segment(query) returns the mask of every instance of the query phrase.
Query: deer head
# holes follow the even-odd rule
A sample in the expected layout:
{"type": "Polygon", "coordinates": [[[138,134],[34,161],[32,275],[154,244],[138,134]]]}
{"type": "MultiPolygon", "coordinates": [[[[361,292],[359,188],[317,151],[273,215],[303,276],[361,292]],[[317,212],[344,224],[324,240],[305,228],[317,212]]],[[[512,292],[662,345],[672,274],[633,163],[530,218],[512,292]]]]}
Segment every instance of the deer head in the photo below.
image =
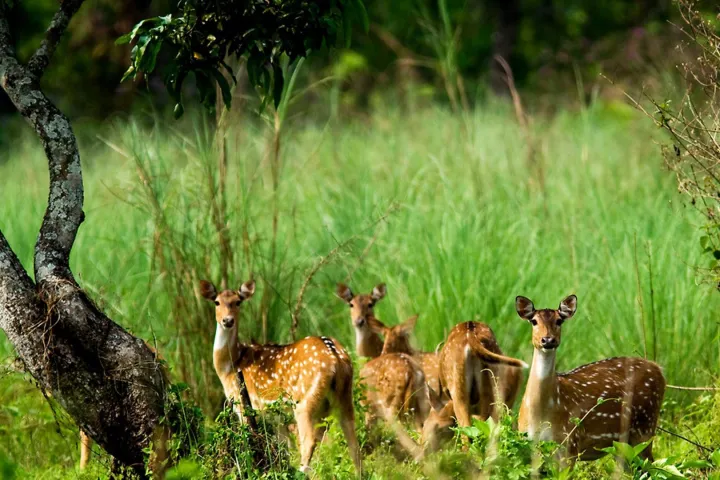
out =
{"type": "Polygon", "coordinates": [[[203,280],[200,283],[200,292],[201,296],[215,303],[215,314],[217,323],[226,329],[231,329],[236,326],[240,305],[246,300],[253,296],[255,289],[255,282],[251,280],[242,284],[239,290],[225,290],[218,293],[215,286],[210,282],[203,280]]]}
{"type": "Polygon", "coordinates": [[[360,328],[366,326],[369,318],[374,316],[374,307],[377,302],[385,297],[387,291],[384,283],[377,285],[370,294],[365,294],[355,295],[347,285],[340,283],[337,287],[337,295],[347,303],[351,310],[351,317],[354,326],[360,328]]]}
{"type": "Polygon", "coordinates": [[[516,297],[516,310],[519,316],[531,323],[533,329],[532,336],[532,342],[535,349],[545,352],[559,348],[561,340],[561,327],[565,320],[569,319],[575,314],[577,306],[577,297],[574,295],[570,295],[561,302],[557,310],[549,309],[536,310],[531,300],[525,297],[521,296],[516,297]]]}

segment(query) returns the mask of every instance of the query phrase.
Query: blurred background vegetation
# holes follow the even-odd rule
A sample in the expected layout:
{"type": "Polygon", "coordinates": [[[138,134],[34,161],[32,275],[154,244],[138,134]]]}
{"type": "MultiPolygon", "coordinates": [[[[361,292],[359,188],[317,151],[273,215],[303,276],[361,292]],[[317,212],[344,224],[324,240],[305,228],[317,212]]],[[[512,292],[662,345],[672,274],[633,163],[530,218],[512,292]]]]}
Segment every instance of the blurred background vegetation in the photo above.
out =
{"type": "MultiPolygon", "coordinates": [[[[518,88],[535,93],[532,99],[551,107],[570,90],[589,96],[598,84],[609,85],[598,76],[601,72],[618,82],[635,86],[662,81],[678,57],[672,54],[680,33],[671,24],[677,15],[670,0],[489,0],[470,2],[463,0],[398,0],[390,2],[371,0],[366,3],[371,24],[370,32],[355,31],[351,49],[328,55],[315,55],[305,74],[317,80],[332,76],[340,79],[343,100],[361,110],[367,107],[373,94],[381,91],[400,96],[412,88],[426,96],[447,101],[447,84],[458,76],[463,80],[459,97],[465,96],[471,103],[489,92],[506,95],[507,89],[501,67],[493,58],[498,54],[510,63],[518,88]]],[[[167,0],[115,2],[107,0],[94,0],[86,3],[73,20],[58,55],[43,79],[45,89],[72,118],[102,118],[152,103],[162,108],[169,101],[158,77],[134,84],[118,82],[128,64],[129,46],[117,47],[114,41],[141,19],[174,11],[175,3],[167,0]],[[137,95],[138,90],[149,91],[150,95],[137,95]]],[[[36,46],[55,8],[55,0],[28,0],[14,3],[12,26],[16,28],[17,50],[21,58],[27,58],[36,46]]],[[[0,115],[11,112],[12,106],[0,93],[0,115]]]]}

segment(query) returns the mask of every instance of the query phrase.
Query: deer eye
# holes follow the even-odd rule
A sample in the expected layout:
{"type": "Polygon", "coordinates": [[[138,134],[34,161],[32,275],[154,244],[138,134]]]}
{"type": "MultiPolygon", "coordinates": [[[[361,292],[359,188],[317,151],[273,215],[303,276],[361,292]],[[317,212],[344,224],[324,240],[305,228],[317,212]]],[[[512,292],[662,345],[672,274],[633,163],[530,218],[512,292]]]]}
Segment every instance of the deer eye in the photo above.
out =
{"type": "Polygon", "coordinates": [[[374,302],[370,302],[369,304],[368,302],[368,308],[373,308],[375,304],[374,302]]]}
{"type": "Polygon", "coordinates": [[[530,322],[533,326],[536,326],[537,325],[537,321],[535,319],[531,319],[530,322]]]}
{"type": "Polygon", "coordinates": [[[562,319],[558,319],[556,323],[558,325],[556,326],[560,326],[564,323],[564,319],[560,318],[562,319]]]}
{"type": "Polygon", "coordinates": [[[241,301],[239,300],[235,302],[234,301],[234,305],[235,307],[239,307],[241,303],[241,301]]]}
{"type": "Polygon", "coordinates": [[[354,304],[351,302],[349,302],[349,306],[352,308],[354,308],[354,304]]]}
{"type": "Polygon", "coordinates": [[[216,306],[219,306],[220,304],[220,302],[216,300],[215,302],[214,302],[216,306]]]}

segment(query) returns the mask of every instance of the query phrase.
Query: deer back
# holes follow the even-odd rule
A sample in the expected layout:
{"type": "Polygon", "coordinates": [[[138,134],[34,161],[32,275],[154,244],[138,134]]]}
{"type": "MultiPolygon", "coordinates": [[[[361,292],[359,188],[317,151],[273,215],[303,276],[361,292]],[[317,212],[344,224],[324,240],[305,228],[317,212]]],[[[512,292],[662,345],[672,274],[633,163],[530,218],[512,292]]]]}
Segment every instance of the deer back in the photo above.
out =
{"type": "Polygon", "coordinates": [[[348,376],[352,379],[352,364],[346,351],[336,340],[328,337],[307,337],[294,343],[286,345],[262,344],[241,345],[237,368],[243,371],[251,401],[256,408],[285,396],[300,404],[307,401],[312,397],[324,399],[331,388],[336,375],[348,376]]]}

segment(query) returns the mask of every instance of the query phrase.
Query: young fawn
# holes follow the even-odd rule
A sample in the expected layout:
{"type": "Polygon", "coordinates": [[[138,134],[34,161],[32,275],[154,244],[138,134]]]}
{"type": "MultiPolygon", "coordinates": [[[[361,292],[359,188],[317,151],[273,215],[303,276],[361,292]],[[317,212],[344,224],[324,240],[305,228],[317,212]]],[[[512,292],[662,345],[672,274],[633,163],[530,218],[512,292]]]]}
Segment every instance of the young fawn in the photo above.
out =
{"type": "MultiPolygon", "coordinates": [[[[253,408],[262,409],[265,405],[287,395],[295,404],[294,411],[301,457],[301,471],[308,472],[318,435],[316,423],[327,417],[332,406],[337,410],[339,422],[349,447],[358,475],[361,471],[361,457],[355,431],[352,390],[353,368],[349,357],[343,348],[336,340],[326,337],[308,337],[288,345],[275,345],[241,344],[238,340],[237,328],[241,303],[253,295],[255,288],[254,281],[245,282],[238,291],[226,290],[218,293],[214,285],[209,282],[201,281],[200,292],[203,297],[215,303],[216,329],[213,357],[215,370],[223,385],[226,397],[234,401],[239,400],[238,370],[242,371],[253,408]]],[[[242,421],[242,413],[236,403],[235,408],[242,421]]]]}
{"type": "MultiPolygon", "coordinates": [[[[639,358],[620,357],[607,359],[581,366],[566,373],[557,374],[555,367],[556,352],[561,340],[561,325],[575,314],[577,303],[576,295],[570,295],[561,302],[558,310],[548,309],[536,310],[531,300],[521,296],[516,297],[516,309],[519,316],[532,324],[533,359],[528,382],[519,414],[519,428],[533,439],[565,442],[567,457],[571,459],[591,460],[605,455],[596,449],[611,446],[614,440],[636,445],[652,438],[656,428],[666,383],[658,364],[639,358]],[[577,426],[572,419],[581,419],[577,426]]],[[[653,458],[650,444],[642,454],[648,458],[653,458]]]]}
{"type": "MultiPolygon", "coordinates": [[[[347,302],[351,310],[351,317],[356,336],[356,347],[358,355],[373,358],[378,356],[383,352],[384,342],[379,335],[386,335],[387,331],[385,325],[374,316],[374,307],[377,302],[386,296],[387,290],[384,283],[377,285],[370,294],[355,295],[346,284],[338,283],[336,295],[347,302]]],[[[414,357],[421,365],[427,381],[431,388],[439,388],[439,357],[436,353],[420,352],[411,348],[408,337],[414,326],[415,320],[392,328],[397,328],[397,345],[389,349],[386,353],[405,353],[414,357]]]]}
{"type": "MultiPolygon", "coordinates": [[[[362,382],[368,386],[367,398],[374,411],[381,417],[385,419],[406,415],[410,416],[420,431],[430,408],[426,384],[426,379],[420,364],[401,347],[397,350],[397,342],[402,342],[403,335],[395,332],[404,332],[401,328],[404,324],[391,328],[386,327],[375,320],[372,329],[383,329],[386,333],[382,354],[368,362],[362,367],[360,375],[362,382]]],[[[413,324],[417,318],[416,315],[407,321],[413,324]]]]}
{"type": "Polygon", "coordinates": [[[434,352],[424,352],[413,349],[410,344],[409,334],[414,330],[418,317],[417,315],[408,319],[404,322],[398,325],[392,327],[388,327],[374,317],[369,320],[369,324],[372,331],[377,334],[383,335],[385,339],[383,346],[382,354],[393,353],[403,353],[411,356],[421,365],[427,385],[432,389],[439,392],[439,377],[440,371],[439,354],[434,352]]]}
{"type": "Polygon", "coordinates": [[[453,416],[460,426],[470,426],[474,414],[484,420],[492,415],[495,419],[501,402],[511,409],[517,395],[522,368],[527,368],[527,364],[520,360],[503,356],[492,331],[486,324],[475,322],[465,322],[455,326],[451,331],[440,353],[440,392],[430,392],[433,408],[423,428],[423,442],[428,452],[437,449],[441,441],[450,434],[449,428],[454,425],[453,416]],[[443,405],[440,397],[444,394],[451,399],[443,405]]]}

